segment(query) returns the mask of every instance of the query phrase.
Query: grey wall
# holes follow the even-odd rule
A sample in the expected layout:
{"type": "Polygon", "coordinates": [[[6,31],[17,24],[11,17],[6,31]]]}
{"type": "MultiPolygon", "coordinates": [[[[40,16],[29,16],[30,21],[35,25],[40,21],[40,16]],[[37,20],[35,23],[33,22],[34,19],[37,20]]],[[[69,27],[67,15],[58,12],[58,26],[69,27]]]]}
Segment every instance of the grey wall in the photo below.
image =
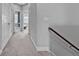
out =
{"type": "Polygon", "coordinates": [[[13,13],[11,4],[5,4],[7,3],[3,4],[2,5],[2,38],[1,49],[3,49],[7,43],[11,36],[13,32],[13,13]]]}
{"type": "MultiPolygon", "coordinates": [[[[61,4],[49,3],[51,4],[48,3],[44,4],[46,3],[42,4],[44,3],[39,4],[41,3],[37,4],[37,32],[38,32],[37,36],[39,41],[37,42],[38,44],[38,46],[49,46],[49,39],[50,41],[48,30],[48,28],[51,24],[52,26],[52,27],[60,33],[70,41],[74,43],[77,47],[79,47],[79,43],[78,45],[79,39],[78,41],[79,37],[78,34],[79,36],[79,30],[78,32],[79,28],[79,4],[61,4]]],[[[53,44],[54,43],[50,44],[53,45],[53,44]]]]}
{"type": "Polygon", "coordinates": [[[0,4],[0,48],[1,50],[1,46],[2,36],[2,4],[0,4]]]}
{"type": "Polygon", "coordinates": [[[29,7],[30,5],[29,4],[27,5],[22,6],[23,10],[23,14],[26,14],[27,17],[29,14],[29,7]]]}
{"type": "Polygon", "coordinates": [[[37,4],[38,5],[38,12],[39,13],[38,16],[39,16],[39,18],[41,18],[41,19],[45,17],[48,18],[50,21],[49,22],[52,24],[53,23],[54,25],[62,25],[63,24],[63,25],[66,24],[66,25],[79,25],[79,23],[78,23],[79,20],[78,19],[79,18],[78,15],[79,13],[78,14],[79,6],[78,6],[79,4],[53,4],[52,2],[51,4],[37,4]],[[41,12],[41,11],[43,11],[41,12]],[[51,22],[51,21],[53,21],[51,22]],[[41,16],[40,16],[41,15],[41,16]],[[71,24],[70,24],[71,23],[71,24]]]}
{"type": "Polygon", "coordinates": [[[21,11],[21,7],[20,6],[16,4],[12,4],[12,6],[14,9],[14,11],[21,11]]]}
{"type": "Polygon", "coordinates": [[[36,46],[37,44],[37,11],[36,4],[32,3],[30,6],[29,13],[29,28],[30,36],[36,46]]]}

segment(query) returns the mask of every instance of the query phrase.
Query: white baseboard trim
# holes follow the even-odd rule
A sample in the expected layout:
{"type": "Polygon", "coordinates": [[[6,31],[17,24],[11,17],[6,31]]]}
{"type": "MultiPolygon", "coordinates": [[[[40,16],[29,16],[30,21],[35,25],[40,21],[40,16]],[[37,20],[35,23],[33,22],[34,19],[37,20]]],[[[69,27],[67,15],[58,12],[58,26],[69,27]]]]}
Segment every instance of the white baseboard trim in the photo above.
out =
{"type": "Polygon", "coordinates": [[[32,38],[31,36],[31,40],[35,48],[36,51],[37,49],[37,48],[36,44],[32,38]]]}
{"type": "Polygon", "coordinates": [[[13,33],[11,34],[10,35],[9,39],[7,39],[7,41],[0,50],[0,56],[2,52],[8,42],[11,37],[12,37],[13,33]]]}
{"type": "Polygon", "coordinates": [[[47,47],[37,47],[37,51],[49,51],[49,48],[47,47]]]}
{"type": "Polygon", "coordinates": [[[53,54],[53,52],[49,50],[49,52],[51,55],[52,56],[56,56],[54,52],[53,54]]]}
{"type": "Polygon", "coordinates": [[[41,47],[37,46],[33,39],[32,38],[31,36],[31,40],[34,46],[37,51],[49,51],[49,48],[47,47],[41,47]]]}

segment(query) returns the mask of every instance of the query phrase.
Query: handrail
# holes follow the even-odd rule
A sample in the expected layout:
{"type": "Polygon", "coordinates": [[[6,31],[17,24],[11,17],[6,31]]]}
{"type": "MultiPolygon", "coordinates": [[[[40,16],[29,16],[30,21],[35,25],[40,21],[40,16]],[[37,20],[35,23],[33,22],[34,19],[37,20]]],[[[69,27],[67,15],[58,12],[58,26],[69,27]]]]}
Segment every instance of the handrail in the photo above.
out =
{"type": "Polygon", "coordinates": [[[50,30],[53,32],[65,41],[78,51],[79,51],[79,48],[78,48],[74,45],[61,35],[53,29],[50,27],[47,29],[50,30]]]}

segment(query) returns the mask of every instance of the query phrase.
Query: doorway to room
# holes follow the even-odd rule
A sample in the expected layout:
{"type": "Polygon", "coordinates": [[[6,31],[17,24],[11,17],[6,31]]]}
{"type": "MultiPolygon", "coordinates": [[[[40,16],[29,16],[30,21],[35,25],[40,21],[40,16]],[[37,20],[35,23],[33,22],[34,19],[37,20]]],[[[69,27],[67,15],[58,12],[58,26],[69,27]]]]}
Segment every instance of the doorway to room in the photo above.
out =
{"type": "Polygon", "coordinates": [[[27,4],[23,5],[24,6],[20,5],[22,6],[18,5],[20,8],[19,12],[18,10],[16,10],[14,12],[14,32],[17,33],[15,32],[20,32],[25,30],[29,28],[29,5],[25,5],[27,4]]]}
{"type": "Polygon", "coordinates": [[[21,12],[17,11],[14,13],[14,32],[16,32],[20,31],[20,13],[21,12]]]}

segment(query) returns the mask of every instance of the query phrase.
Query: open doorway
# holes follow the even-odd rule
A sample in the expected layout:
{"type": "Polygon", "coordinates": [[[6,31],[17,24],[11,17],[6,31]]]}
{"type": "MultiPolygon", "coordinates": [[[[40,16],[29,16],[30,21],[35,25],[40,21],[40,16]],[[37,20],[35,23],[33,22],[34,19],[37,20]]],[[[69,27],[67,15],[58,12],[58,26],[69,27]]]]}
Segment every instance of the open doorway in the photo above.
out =
{"type": "Polygon", "coordinates": [[[15,6],[19,6],[17,7],[19,8],[15,9],[14,14],[14,32],[16,33],[17,32],[21,32],[28,29],[29,25],[28,27],[29,23],[29,4],[14,4],[15,6]],[[20,10],[17,10],[18,9],[20,10]]]}
{"type": "Polygon", "coordinates": [[[16,32],[20,31],[20,12],[18,11],[17,10],[14,14],[14,31],[16,32]]]}

